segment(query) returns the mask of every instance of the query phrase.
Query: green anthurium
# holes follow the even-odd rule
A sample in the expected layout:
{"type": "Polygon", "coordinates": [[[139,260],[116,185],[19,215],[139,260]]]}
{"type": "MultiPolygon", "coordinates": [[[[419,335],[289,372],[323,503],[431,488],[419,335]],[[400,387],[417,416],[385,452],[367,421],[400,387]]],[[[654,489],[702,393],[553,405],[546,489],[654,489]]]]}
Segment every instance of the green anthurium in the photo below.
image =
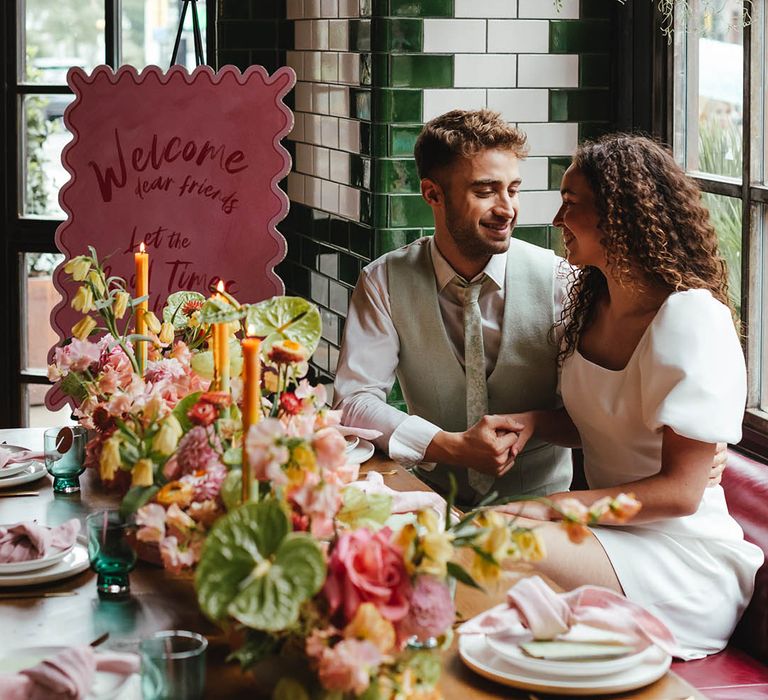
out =
{"type": "Polygon", "coordinates": [[[221,323],[227,323],[233,321],[237,321],[243,318],[245,312],[244,307],[237,308],[222,298],[215,296],[206,300],[200,311],[200,318],[201,322],[206,324],[221,323]]]}
{"type": "Polygon", "coordinates": [[[217,521],[206,540],[196,574],[196,588],[200,605],[205,614],[215,621],[223,621],[228,615],[249,628],[267,631],[283,630],[298,621],[300,605],[319,591],[325,579],[326,569],[323,555],[317,543],[308,535],[291,532],[288,514],[281,503],[273,498],[259,502],[245,504],[217,521]]]}
{"type": "Polygon", "coordinates": [[[163,321],[173,323],[174,327],[179,330],[185,327],[191,315],[184,313],[184,307],[191,302],[201,306],[206,300],[205,296],[197,292],[191,291],[178,291],[168,296],[163,312],[163,321]]]}
{"type": "Polygon", "coordinates": [[[321,335],[322,325],[320,314],[316,306],[303,298],[282,296],[272,298],[246,308],[245,325],[249,334],[265,338],[261,348],[266,353],[277,340],[288,339],[303,345],[311,355],[316,348],[321,335]]]}

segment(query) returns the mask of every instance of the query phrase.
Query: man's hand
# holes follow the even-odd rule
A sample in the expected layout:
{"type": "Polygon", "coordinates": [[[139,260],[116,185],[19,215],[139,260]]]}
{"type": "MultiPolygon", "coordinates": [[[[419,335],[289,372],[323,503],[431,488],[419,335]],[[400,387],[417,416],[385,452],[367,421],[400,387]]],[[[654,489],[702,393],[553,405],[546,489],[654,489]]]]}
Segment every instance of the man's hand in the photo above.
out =
{"type": "Polygon", "coordinates": [[[498,478],[507,472],[514,463],[513,447],[518,439],[518,432],[526,427],[508,415],[490,415],[482,418],[473,426],[464,432],[454,433],[442,431],[436,434],[425,453],[425,461],[438,462],[474,469],[498,478]]]}
{"type": "Polygon", "coordinates": [[[707,487],[713,487],[719,485],[721,482],[726,465],[727,459],[727,443],[717,443],[715,453],[707,487]]]}

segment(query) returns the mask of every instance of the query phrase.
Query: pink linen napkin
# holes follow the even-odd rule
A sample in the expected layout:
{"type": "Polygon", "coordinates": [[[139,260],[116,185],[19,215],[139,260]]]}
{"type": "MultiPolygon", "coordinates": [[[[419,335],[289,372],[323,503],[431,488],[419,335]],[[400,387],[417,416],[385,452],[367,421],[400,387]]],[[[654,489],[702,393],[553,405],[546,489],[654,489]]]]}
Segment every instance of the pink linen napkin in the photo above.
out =
{"type": "Polygon", "coordinates": [[[355,436],[365,440],[373,440],[381,436],[382,432],[377,430],[358,428],[339,425],[332,426],[339,431],[342,436],[355,436]]]}
{"type": "Polygon", "coordinates": [[[575,625],[579,624],[616,633],[625,637],[640,650],[654,643],[670,655],[676,655],[676,640],[664,623],[640,606],[623,596],[605,588],[594,586],[582,586],[572,591],[560,594],[556,593],[538,576],[533,576],[517,582],[507,593],[507,602],[490,609],[466,622],[457,630],[461,634],[480,634],[498,637],[518,636],[522,638],[541,640],[550,640],[565,634],[575,625]]]}
{"type": "Polygon", "coordinates": [[[0,527],[0,563],[18,562],[42,558],[56,550],[67,550],[73,545],[80,530],[80,522],[74,518],[58,526],[51,528],[32,522],[23,522],[5,527],[0,527]]]}
{"type": "Polygon", "coordinates": [[[442,497],[432,491],[421,491],[399,492],[385,485],[381,474],[375,471],[368,471],[366,480],[354,482],[351,486],[367,493],[383,493],[391,496],[393,500],[392,507],[392,513],[404,513],[415,512],[430,507],[436,509],[440,514],[445,514],[446,503],[442,497]]]}
{"type": "Polygon", "coordinates": [[[96,671],[109,672],[124,675],[135,673],[139,671],[139,659],[135,654],[104,652],[96,654],[91,647],[75,647],[65,650],[31,668],[23,670],[16,674],[0,674],[0,697],[4,700],[80,700],[86,696],[91,689],[96,671]]]}
{"type": "Polygon", "coordinates": [[[39,452],[27,450],[16,452],[0,447],[0,470],[9,465],[24,462],[36,460],[40,460],[44,458],[44,452],[39,452]]]}

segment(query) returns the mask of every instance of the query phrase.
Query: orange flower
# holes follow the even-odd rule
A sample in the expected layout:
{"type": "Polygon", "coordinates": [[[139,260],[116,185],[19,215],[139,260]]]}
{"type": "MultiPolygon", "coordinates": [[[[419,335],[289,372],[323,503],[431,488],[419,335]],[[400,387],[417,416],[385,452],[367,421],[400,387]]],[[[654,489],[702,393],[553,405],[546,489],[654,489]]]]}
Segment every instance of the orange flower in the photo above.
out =
{"type": "Polygon", "coordinates": [[[571,520],[562,520],[562,525],[566,531],[567,534],[570,541],[577,544],[582,542],[586,538],[589,533],[589,529],[585,524],[571,520]]]}
{"type": "Polygon", "coordinates": [[[176,480],[168,483],[161,488],[156,497],[157,502],[163,505],[169,506],[175,503],[183,509],[191,504],[194,494],[194,487],[190,484],[176,480]]]}
{"type": "Polygon", "coordinates": [[[271,348],[268,355],[269,360],[277,364],[291,364],[303,362],[307,360],[309,356],[308,350],[301,344],[291,340],[285,339],[274,343],[271,348]]]}

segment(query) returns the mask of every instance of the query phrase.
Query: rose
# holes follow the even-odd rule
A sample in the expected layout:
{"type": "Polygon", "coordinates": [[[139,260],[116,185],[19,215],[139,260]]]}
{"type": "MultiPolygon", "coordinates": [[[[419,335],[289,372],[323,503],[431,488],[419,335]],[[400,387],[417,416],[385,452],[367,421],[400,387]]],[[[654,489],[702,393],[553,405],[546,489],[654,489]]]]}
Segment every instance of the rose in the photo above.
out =
{"type": "Polygon", "coordinates": [[[428,638],[441,636],[450,628],[455,618],[455,610],[452,598],[447,585],[443,581],[431,576],[424,575],[417,578],[411,597],[409,613],[399,624],[400,637],[407,638],[415,635],[420,641],[425,642],[428,638]]]}
{"type": "Polygon", "coordinates": [[[318,669],[319,680],[325,689],[346,692],[351,692],[358,696],[366,690],[370,683],[370,674],[373,669],[377,668],[381,661],[381,654],[378,648],[371,642],[354,639],[348,639],[337,643],[334,647],[325,649],[320,658],[318,669]]]}
{"type": "Polygon", "coordinates": [[[345,465],[347,461],[346,456],[346,442],[339,432],[334,428],[324,428],[315,434],[312,441],[312,445],[315,451],[318,465],[322,468],[327,469],[335,469],[345,465]]]}
{"type": "Polygon", "coordinates": [[[301,412],[302,408],[302,401],[292,392],[286,392],[281,395],[280,400],[280,406],[283,412],[289,415],[295,415],[301,412]]]}
{"type": "Polygon", "coordinates": [[[203,401],[198,401],[187,413],[187,415],[193,423],[204,426],[208,426],[214,422],[218,416],[218,410],[213,404],[203,401]]]}
{"type": "Polygon", "coordinates": [[[383,617],[393,622],[401,620],[408,612],[408,601],[410,596],[411,586],[400,549],[390,542],[390,528],[385,528],[373,534],[365,528],[342,534],[332,552],[328,565],[329,573],[323,590],[330,606],[331,614],[335,614],[343,605],[343,616],[346,623],[352,619],[361,603],[370,602],[376,607],[383,617]]]}

